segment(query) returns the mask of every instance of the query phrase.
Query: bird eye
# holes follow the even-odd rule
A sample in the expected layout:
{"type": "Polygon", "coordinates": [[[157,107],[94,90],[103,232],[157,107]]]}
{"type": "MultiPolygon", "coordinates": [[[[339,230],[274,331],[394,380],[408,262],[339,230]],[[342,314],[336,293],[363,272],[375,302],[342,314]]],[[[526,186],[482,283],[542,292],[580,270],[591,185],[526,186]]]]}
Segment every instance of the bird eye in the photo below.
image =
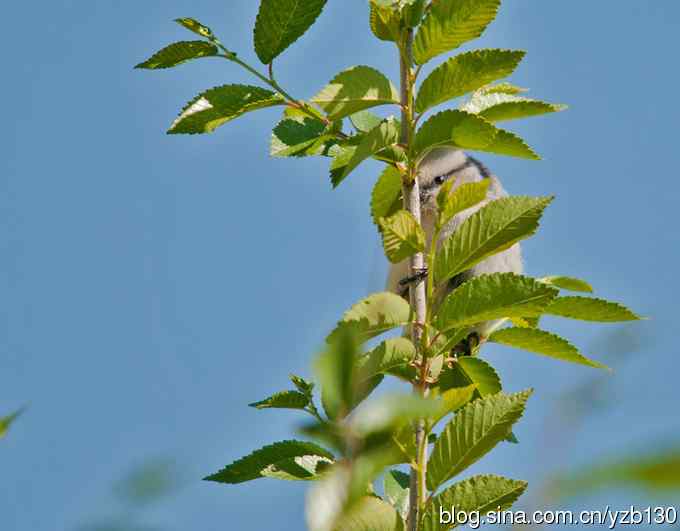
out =
{"type": "Polygon", "coordinates": [[[435,177],[434,182],[436,185],[440,185],[444,183],[446,179],[446,177],[442,175],[440,176],[435,177]]]}

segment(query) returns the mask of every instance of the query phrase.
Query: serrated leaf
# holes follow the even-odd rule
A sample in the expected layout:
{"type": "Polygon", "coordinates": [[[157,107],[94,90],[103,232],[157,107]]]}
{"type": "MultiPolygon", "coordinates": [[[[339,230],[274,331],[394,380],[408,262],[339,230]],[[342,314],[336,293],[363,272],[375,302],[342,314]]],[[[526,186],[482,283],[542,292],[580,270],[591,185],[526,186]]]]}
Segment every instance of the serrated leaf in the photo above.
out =
{"type": "Polygon", "coordinates": [[[369,158],[375,155],[382,150],[398,142],[400,133],[398,125],[394,118],[389,118],[373,129],[363,137],[361,142],[354,151],[344,167],[336,186],[364,161],[369,158]]]}
{"type": "Polygon", "coordinates": [[[441,188],[437,198],[438,209],[439,213],[438,224],[441,227],[447,224],[453,217],[467,209],[477,205],[485,199],[489,188],[490,182],[489,178],[478,182],[465,183],[456,188],[452,194],[450,190],[455,183],[455,179],[448,179],[441,188]]]}
{"type": "Polygon", "coordinates": [[[455,484],[450,487],[432,499],[425,512],[422,522],[424,531],[440,531],[452,529],[458,526],[457,521],[463,521],[462,515],[473,513],[482,515],[499,510],[507,510],[521,496],[528,486],[527,482],[508,479],[500,476],[492,475],[478,475],[455,484]],[[452,508],[461,515],[460,519],[453,522],[448,522],[440,517],[440,509],[451,512],[452,508]]]}
{"type": "Polygon", "coordinates": [[[434,269],[435,281],[441,283],[470,268],[492,255],[510,248],[516,243],[531,236],[536,232],[543,212],[553,199],[552,197],[537,197],[515,196],[501,198],[490,202],[466,219],[446,241],[442,244],[435,257],[434,269]]]}
{"type": "Polygon", "coordinates": [[[405,528],[403,520],[393,507],[379,498],[371,496],[365,496],[353,505],[346,514],[342,516],[337,524],[333,527],[332,531],[404,531],[405,528]]]}
{"type": "Polygon", "coordinates": [[[377,181],[372,190],[371,199],[371,216],[375,225],[379,227],[379,220],[384,217],[388,217],[392,215],[401,208],[401,199],[402,187],[401,176],[398,170],[392,166],[386,166],[377,181]]]}
{"type": "Polygon", "coordinates": [[[600,322],[620,322],[640,320],[641,318],[621,304],[600,299],[574,296],[557,297],[545,310],[545,313],[558,316],[585,321],[600,322]]]}
{"type": "Polygon", "coordinates": [[[385,253],[390,262],[394,263],[398,263],[415,254],[424,251],[425,247],[425,234],[421,226],[411,213],[405,210],[400,210],[389,218],[381,218],[379,221],[383,238],[383,245],[385,253]]]}
{"type": "Polygon", "coordinates": [[[7,434],[10,427],[16,420],[24,411],[24,408],[18,410],[11,414],[4,417],[0,417],[0,439],[4,438],[7,434]]]}
{"type": "Polygon", "coordinates": [[[275,394],[261,401],[249,404],[249,406],[258,409],[276,408],[283,409],[304,409],[309,403],[309,397],[306,395],[298,391],[283,391],[275,394]]]}
{"type": "Polygon", "coordinates": [[[523,414],[526,403],[533,390],[528,390],[510,395],[500,393],[473,401],[462,409],[447,425],[435,443],[428,465],[427,487],[432,491],[476,462],[510,434],[512,426],[523,414]]]}
{"type": "Polygon", "coordinates": [[[436,315],[435,326],[441,331],[473,325],[482,322],[497,319],[540,315],[558,294],[557,290],[533,279],[511,273],[496,273],[489,275],[482,275],[467,281],[447,296],[436,315]]]}
{"type": "Polygon", "coordinates": [[[408,325],[411,320],[411,312],[410,305],[404,299],[393,293],[387,292],[373,294],[362,300],[345,313],[342,319],[328,337],[327,342],[332,342],[347,329],[356,333],[362,342],[392,329],[408,325]]]}
{"type": "Polygon", "coordinates": [[[414,56],[417,64],[423,64],[436,56],[454,49],[469,41],[479,37],[496,15],[501,0],[449,0],[433,2],[430,9],[422,23],[414,41],[414,56]]]}
{"type": "Polygon", "coordinates": [[[326,131],[326,125],[322,121],[307,117],[302,119],[284,119],[273,129],[270,146],[270,155],[277,157],[304,156],[308,148],[314,144],[323,136],[326,131]]]}
{"type": "Polygon", "coordinates": [[[321,447],[311,442],[289,440],[275,443],[264,447],[234,462],[218,472],[205,478],[205,480],[231,484],[236,484],[268,476],[282,470],[298,479],[309,479],[312,475],[304,465],[313,462],[317,464],[321,462],[332,463],[334,458],[333,454],[321,447]]]}
{"type": "Polygon", "coordinates": [[[559,288],[571,291],[580,292],[593,293],[593,288],[589,283],[583,280],[577,278],[565,276],[549,276],[538,279],[540,281],[559,288]]]}
{"type": "Polygon", "coordinates": [[[525,350],[534,353],[540,354],[560,360],[602,369],[609,368],[604,365],[583,356],[578,349],[566,340],[552,333],[534,328],[518,328],[514,327],[496,331],[489,337],[489,341],[525,350]]]}
{"type": "Polygon", "coordinates": [[[492,92],[491,93],[481,90],[476,92],[468,102],[461,106],[461,110],[477,114],[492,122],[506,121],[535,116],[564,110],[568,107],[564,105],[553,104],[505,93],[492,92]]]}
{"type": "Polygon", "coordinates": [[[331,120],[336,120],[375,106],[387,104],[399,104],[399,94],[388,78],[377,70],[367,66],[359,65],[339,73],[329,84],[310,100],[323,109],[331,120]]]}
{"type": "Polygon", "coordinates": [[[333,159],[330,168],[330,175],[333,188],[336,188],[344,179],[345,171],[353,157],[357,149],[357,147],[353,145],[345,145],[341,146],[339,145],[334,148],[334,153],[332,153],[333,159]]]}
{"type": "Polygon", "coordinates": [[[135,68],[140,69],[161,69],[170,68],[194,59],[218,55],[218,48],[213,44],[202,41],[183,41],[174,43],[164,48],[145,61],[136,65],[135,68]]]}
{"type": "Polygon", "coordinates": [[[269,64],[286,49],[303,35],[313,25],[325,6],[327,0],[261,0],[260,8],[257,16],[254,34],[254,42],[256,54],[263,64],[269,64]]]}
{"type": "Polygon", "coordinates": [[[202,93],[188,103],[171,126],[168,132],[170,134],[196,134],[212,132],[225,123],[238,117],[247,112],[283,104],[284,100],[280,95],[259,87],[247,85],[226,85],[214,88],[202,93]]]}
{"type": "Polygon", "coordinates": [[[382,118],[367,110],[363,110],[349,116],[351,122],[358,132],[362,133],[366,133],[376,127],[382,122],[382,118]]]}
{"type": "Polygon", "coordinates": [[[181,18],[175,19],[175,22],[181,25],[192,32],[204,37],[211,39],[214,37],[212,30],[198,21],[192,18],[186,17],[188,18],[181,18]]]}
{"type": "Polygon", "coordinates": [[[497,133],[497,129],[489,122],[473,114],[457,110],[447,110],[434,115],[427,120],[416,133],[414,143],[415,151],[420,158],[424,157],[430,149],[440,146],[449,146],[477,150],[484,148],[492,143],[497,133]]]}
{"type": "Polygon", "coordinates": [[[510,156],[532,160],[541,160],[541,158],[531,147],[527,145],[525,141],[515,134],[504,129],[496,128],[497,133],[491,143],[478,149],[482,151],[502,155],[510,156]]]}
{"type": "Polygon", "coordinates": [[[356,363],[360,380],[367,380],[381,374],[384,374],[406,365],[415,359],[416,353],[415,347],[409,339],[402,337],[388,339],[382,342],[376,347],[359,358],[356,363]]]}
{"type": "Polygon", "coordinates": [[[462,53],[450,59],[435,69],[423,82],[418,91],[415,104],[416,111],[420,113],[425,112],[435,106],[473,91],[491,82],[509,75],[514,71],[526,53],[519,51],[496,49],[485,49],[462,53]]]}
{"type": "Polygon", "coordinates": [[[452,388],[441,393],[436,400],[441,409],[429,420],[430,430],[443,418],[447,415],[456,411],[469,402],[472,398],[476,389],[476,385],[467,385],[469,386],[452,388]]]}

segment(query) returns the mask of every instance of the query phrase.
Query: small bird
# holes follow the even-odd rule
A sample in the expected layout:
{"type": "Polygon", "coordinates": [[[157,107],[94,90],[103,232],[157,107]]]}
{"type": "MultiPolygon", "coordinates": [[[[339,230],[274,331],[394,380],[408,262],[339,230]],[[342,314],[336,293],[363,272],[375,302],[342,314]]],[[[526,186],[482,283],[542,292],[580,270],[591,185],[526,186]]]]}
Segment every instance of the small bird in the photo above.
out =
{"type": "MultiPolygon", "coordinates": [[[[491,201],[508,196],[499,179],[494,175],[479,161],[461,150],[447,147],[434,149],[419,163],[417,175],[420,190],[421,222],[426,235],[427,248],[431,247],[438,207],[436,199],[442,185],[451,179],[455,179],[451,192],[463,184],[489,179],[490,183],[486,198],[480,203],[456,215],[442,228],[437,244],[437,248],[455,232],[465,220],[491,201]]],[[[503,272],[523,273],[523,265],[520,244],[518,243],[508,249],[484,260],[468,270],[450,279],[443,295],[445,296],[466,281],[479,275],[503,272]]],[[[387,289],[403,296],[408,296],[408,285],[411,280],[408,259],[397,264],[392,264],[388,274],[387,289]]],[[[490,321],[478,324],[465,342],[454,349],[469,355],[500,321],[490,321]]]]}

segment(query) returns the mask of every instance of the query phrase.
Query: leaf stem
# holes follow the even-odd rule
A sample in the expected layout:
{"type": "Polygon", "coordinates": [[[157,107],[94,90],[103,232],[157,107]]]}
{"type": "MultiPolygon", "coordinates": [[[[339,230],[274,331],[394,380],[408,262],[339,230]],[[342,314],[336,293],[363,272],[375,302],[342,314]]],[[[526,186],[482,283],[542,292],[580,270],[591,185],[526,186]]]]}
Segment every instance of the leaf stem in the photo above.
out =
{"type": "MultiPolygon", "coordinates": [[[[420,194],[416,164],[413,156],[414,114],[414,104],[413,91],[415,78],[412,67],[413,63],[413,29],[406,29],[399,49],[400,53],[401,129],[400,143],[407,146],[408,164],[407,171],[402,180],[404,208],[410,212],[418,223],[421,224],[420,194]]],[[[427,317],[426,284],[422,280],[411,285],[409,289],[410,302],[415,314],[415,322],[411,329],[412,340],[421,359],[420,372],[413,383],[414,393],[426,396],[428,391],[427,380],[428,365],[426,357],[427,332],[425,325],[427,317]]],[[[418,531],[421,505],[427,494],[426,484],[427,464],[427,436],[425,423],[422,419],[415,422],[416,454],[416,467],[411,467],[410,482],[410,501],[408,519],[408,531],[418,531]]],[[[412,256],[409,264],[412,275],[424,268],[424,254],[420,252],[412,256]]]]}

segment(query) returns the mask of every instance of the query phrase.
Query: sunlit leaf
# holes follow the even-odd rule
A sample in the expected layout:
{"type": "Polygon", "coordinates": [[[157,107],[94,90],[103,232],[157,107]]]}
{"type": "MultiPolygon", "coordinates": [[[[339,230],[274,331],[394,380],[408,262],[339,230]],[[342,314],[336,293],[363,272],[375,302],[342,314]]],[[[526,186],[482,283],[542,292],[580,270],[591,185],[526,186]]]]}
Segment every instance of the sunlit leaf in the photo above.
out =
{"type": "Polygon", "coordinates": [[[482,322],[501,318],[540,315],[557,295],[557,290],[528,277],[507,273],[497,273],[489,275],[481,275],[466,282],[447,296],[438,312],[435,324],[438,330],[445,330],[472,325],[482,322]]]}
{"type": "Polygon", "coordinates": [[[424,19],[416,36],[414,46],[414,54],[417,64],[423,64],[436,56],[454,49],[467,42],[480,36],[489,24],[495,18],[501,0],[442,0],[437,2],[432,2],[431,7],[424,19]]]}
{"type": "Polygon", "coordinates": [[[199,95],[188,103],[171,126],[168,132],[170,134],[196,134],[213,132],[217,128],[227,122],[247,112],[283,104],[284,100],[281,96],[270,91],[255,86],[243,85],[223,85],[209,90],[199,95]]]}
{"type": "Polygon", "coordinates": [[[422,158],[430,150],[439,146],[449,146],[475,150],[483,149],[492,143],[497,133],[497,129],[489,122],[473,114],[457,110],[447,110],[434,115],[427,120],[418,130],[414,141],[416,154],[422,158]]]}
{"type": "Polygon", "coordinates": [[[191,60],[199,58],[218,55],[218,48],[213,44],[202,41],[184,41],[174,43],[164,48],[145,61],[135,66],[135,68],[142,69],[161,69],[170,68],[191,60]]]}
{"type": "Polygon", "coordinates": [[[448,523],[446,518],[441,518],[440,512],[442,509],[450,513],[453,507],[454,511],[460,514],[460,519],[453,522],[463,521],[463,515],[474,513],[482,515],[500,510],[506,510],[521,496],[528,486],[527,482],[508,479],[493,475],[479,475],[454,484],[431,500],[423,517],[423,531],[436,531],[452,529],[458,526],[454,523],[448,523]]]}
{"type": "Polygon", "coordinates": [[[489,341],[517,348],[565,361],[597,368],[606,369],[605,365],[589,359],[582,355],[577,348],[566,340],[552,333],[534,328],[520,328],[514,327],[496,331],[489,337],[489,341]]]}
{"type": "Polygon", "coordinates": [[[309,403],[309,397],[306,395],[298,391],[283,391],[275,394],[261,401],[249,404],[249,406],[258,409],[266,409],[270,408],[285,409],[304,409],[309,403]]]}
{"type": "Polygon", "coordinates": [[[641,318],[621,304],[600,299],[574,296],[557,297],[546,309],[545,313],[558,316],[586,321],[601,322],[620,322],[640,320],[641,318]]]}
{"type": "Polygon", "coordinates": [[[522,415],[527,401],[532,391],[529,390],[510,395],[501,393],[473,401],[463,408],[447,425],[435,443],[428,465],[427,487],[431,490],[435,490],[441,485],[464,470],[482,457],[501,441],[506,438],[511,431],[512,426],[522,415]]]}
{"type": "Polygon", "coordinates": [[[402,191],[402,185],[401,176],[398,170],[392,166],[386,166],[373,188],[371,196],[371,215],[374,223],[379,227],[379,220],[384,217],[388,217],[394,214],[401,207],[401,203],[400,199],[402,191]]]}
{"type": "Polygon", "coordinates": [[[492,81],[508,76],[513,72],[524,56],[526,52],[497,49],[486,49],[468,52],[455,56],[435,69],[423,82],[418,92],[415,104],[417,112],[422,113],[439,104],[464,95],[485,85],[492,81]]]}
{"type": "Polygon", "coordinates": [[[594,288],[587,282],[578,278],[563,276],[550,276],[538,279],[538,280],[562,289],[571,291],[580,292],[592,293],[594,288]]]}
{"type": "Polygon", "coordinates": [[[508,249],[518,242],[531,236],[537,231],[543,212],[552,200],[552,197],[538,197],[513,196],[498,199],[490,202],[465,220],[461,226],[442,244],[436,255],[434,267],[435,282],[441,283],[470,268],[492,255],[508,249]]]}
{"type": "Polygon", "coordinates": [[[425,249],[425,234],[421,226],[411,213],[402,209],[397,212],[393,215],[387,218],[381,218],[379,221],[383,238],[383,245],[385,253],[390,262],[397,263],[425,249]]]}
{"type": "Polygon", "coordinates": [[[243,458],[239,459],[218,472],[205,478],[205,480],[231,484],[235,484],[269,476],[281,471],[297,479],[310,479],[313,475],[306,466],[311,462],[316,467],[319,462],[331,463],[334,457],[330,452],[311,442],[289,440],[275,443],[264,447],[243,458]]]}
{"type": "Polygon", "coordinates": [[[263,64],[269,64],[286,49],[303,35],[313,25],[325,6],[327,0],[261,0],[260,8],[257,16],[254,34],[254,42],[256,54],[263,64]]]}
{"type": "Polygon", "coordinates": [[[318,105],[327,113],[329,118],[333,120],[345,117],[366,109],[379,105],[399,103],[399,94],[388,78],[377,70],[367,66],[356,66],[338,74],[322,91],[312,98],[312,102],[318,105]]]}

